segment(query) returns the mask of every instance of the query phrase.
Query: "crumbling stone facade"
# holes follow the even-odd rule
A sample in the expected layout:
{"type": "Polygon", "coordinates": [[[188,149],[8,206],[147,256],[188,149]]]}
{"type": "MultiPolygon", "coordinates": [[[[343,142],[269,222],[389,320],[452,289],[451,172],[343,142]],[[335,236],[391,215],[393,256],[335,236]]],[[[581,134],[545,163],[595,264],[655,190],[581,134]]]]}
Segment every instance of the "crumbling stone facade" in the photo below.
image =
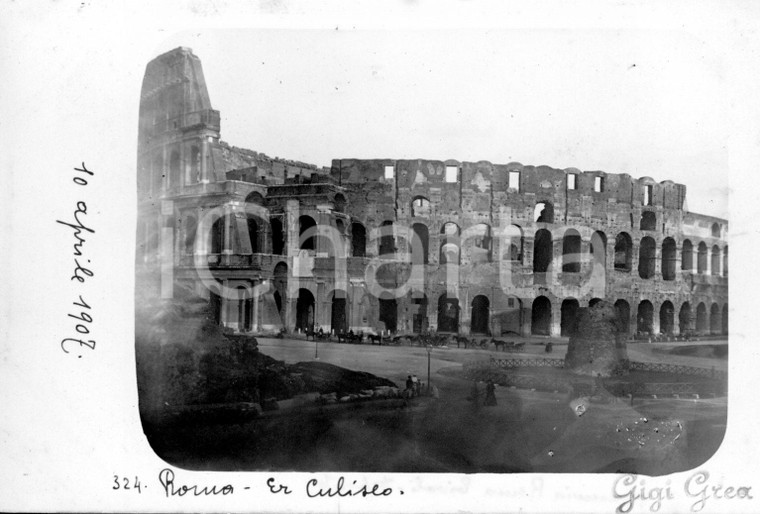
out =
{"type": "Polygon", "coordinates": [[[177,48],[149,62],[142,87],[138,153],[138,275],[151,277],[138,287],[152,287],[156,293],[168,298],[177,284],[189,286],[212,303],[218,323],[236,332],[298,331],[316,324],[328,331],[402,332],[434,331],[484,334],[567,335],[578,308],[605,299],[615,306],[627,334],[728,333],[728,221],[685,211],[685,185],[598,171],[448,160],[335,159],[329,168],[267,156],[220,141],[220,114],[212,109],[199,59],[187,48],[177,48]]]}

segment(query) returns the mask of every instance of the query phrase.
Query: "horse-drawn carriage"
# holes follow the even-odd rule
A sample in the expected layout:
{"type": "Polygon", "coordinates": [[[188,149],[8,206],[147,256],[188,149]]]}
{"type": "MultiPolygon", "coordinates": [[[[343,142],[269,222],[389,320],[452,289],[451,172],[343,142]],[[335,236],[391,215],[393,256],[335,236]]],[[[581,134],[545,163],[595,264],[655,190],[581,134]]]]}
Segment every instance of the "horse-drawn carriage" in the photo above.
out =
{"type": "Polygon", "coordinates": [[[525,352],[525,342],[516,343],[513,341],[506,341],[492,338],[491,341],[494,345],[495,349],[498,350],[508,352],[525,352]]]}
{"type": "Polygon", "coordinates": [[[307,341],[310,337],[313,340],[325,340],[330,338],[330,334],[324,331],[321,327],[317,330],[315,330],[314,325],[306,328],[305,332],[307,341]]]}

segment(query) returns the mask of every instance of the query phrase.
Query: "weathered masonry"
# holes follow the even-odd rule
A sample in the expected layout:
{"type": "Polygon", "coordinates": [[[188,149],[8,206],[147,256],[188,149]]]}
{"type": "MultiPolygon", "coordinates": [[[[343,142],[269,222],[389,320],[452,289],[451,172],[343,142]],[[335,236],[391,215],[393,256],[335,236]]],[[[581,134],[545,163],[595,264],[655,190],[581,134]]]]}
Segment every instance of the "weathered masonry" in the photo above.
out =
{"type": "Polygon", "coordinates": [[[152,60],[147,66],[141,96],[138,159],[138,274],[166,298],[180,284],[210,300],[219,323],[238,332],[297,331],[317,323],[326,330],[417,332],[427,330],[481,334],[561,335],[567,332],[577,309],[604,298],[616,305],[620,319],[630,334],[728,333],[728,221],[684,211],[685,185],[598,171],[448,160],[336,159],[329,168],[271,157],[220,141],[220,115],[211,105],[199,59],[187,48],[178,48],[152,60]]]}

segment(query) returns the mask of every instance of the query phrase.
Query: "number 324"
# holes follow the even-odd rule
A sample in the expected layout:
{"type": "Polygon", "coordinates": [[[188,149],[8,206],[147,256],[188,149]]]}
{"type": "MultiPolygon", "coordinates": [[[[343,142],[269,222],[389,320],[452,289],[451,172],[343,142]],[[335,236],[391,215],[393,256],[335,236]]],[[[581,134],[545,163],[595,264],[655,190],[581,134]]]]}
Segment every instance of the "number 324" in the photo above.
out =
{"type": "Polygon", "coordinates": [[[138,493],[141,493],[142,485],[138,477],[135,477],[134,483],[130,484],[129,478],[125,477],[120,477],[117,475],[113,476],[114,483],[113,490],[117,490],[121,489],[128,490],[133,489],[138,491],[138,493]]]}

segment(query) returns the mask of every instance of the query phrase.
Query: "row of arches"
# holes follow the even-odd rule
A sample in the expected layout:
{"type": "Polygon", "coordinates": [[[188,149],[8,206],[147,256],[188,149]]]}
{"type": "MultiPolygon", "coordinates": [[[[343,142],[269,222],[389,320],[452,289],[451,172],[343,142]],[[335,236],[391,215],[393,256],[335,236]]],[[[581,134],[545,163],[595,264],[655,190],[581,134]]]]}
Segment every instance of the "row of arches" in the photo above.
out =
{"type": "MultiPolygon", "coordinates": [[[[632,318],[632,307],[627,300],[619,299],[614,303],[618,316],[619,330],[626,334],[636,333],[650,336],[656,332],[671,335],[677,333],[728,334],[728,304],[699,302],[695,308],[690,301],[685,302],[677,309],[672,301],[664,300],[657,310],[651,301],[645,299],[636,304],[636,317],[632,318]]],[[[489,334],[492,330],[492,316],[498,316],[502,331],[522,332],[522,299],[510,296],[499,308],[499,312],[491,312],[491,301],[487,295],[478,294],[469,302],[469,331],[473,334],[489,334]]],[[[437,331],[460,333],[461,306],[458,298],[442,293],[437,300],[437,331]]],[[[535,335],[552,335],[553,311],[552,301],[545,296],[537,296],[530,307],[531,333],[535,335]]],[[[336,288],[328,296],[331,310],[329,318],[332,329],[340,332],[349,330],[349,297],[345,291],[336,288]]],[[[296,299],[295,328],[305,330],[315,324],[315,297],[308,288],[299,288],[296,299]]],[[[410,303],[412,318],[412,326],[405,325],[404,329],[422,332],[428,328],[428,296],[422,292],[413,292],[410,303]]],[[[274,268],[273,297],[276,310],[284,321],[284,309],[287,292],[288,271],[287,264],[281,262],[274,268]]],[[[399,328],[397,300],[389,296],[379,298],[377,304],[378,314],[377,319],[386,330],[395,331],[399,328]]],[[[233,307],[233,317],[240,328],[248,331],[251,327],[252,302],[246,287],[238,286],[239,296],[237,305],[233,307]]],[[[564,298],[560,306],[559,335],[567,336],[571,335],[580,302],[574,298],[564,298]]],[[[591,307],[602,299],[594,298],[588,303],[591,307]]],[[[363,324],[367,324],[366,313],[369,305],[365,305],[363,324]]],[[[365,296],[361,303],[368,303],[369,297],[365,296]]]]}
{"type": "MultiPolygon", "coordinates": [[[[722,309],[718,303],[712,303],[709,308],[701,301],[694,310],[690,302],[684,302],[678,311],[677,319],[675,305],[667,299],[661,305],[658,312],[659,332],[664,334],[673,335],[677,326],[679,334],[694,332],[704,334],[728,334],[728,304],[724,304],[722,309]]],[[[546,296],[539,296],[533,302],[531,317],[532,323],[532,333],[536,335],[549,335],[552,321],[552,303],[546,296]]],[[[655,334],[655,308],[650,300],[642,300],[637,307],[635,332],[642,334],[655,334]]],[[[562,301],[560,309],[560,336],[570,336],[579,306],[578,299],[567,298],[562,301]]],[[[620,299],[614,303],[618,316],[619,330],[626,334],[631,333],[631,306],[626,300],[620,299]]],[[[592,299],[588,306],[592,306],[601,299],[592,299]]]]}
{"type": "Polygon", "coordinates": [[[197,144],[189,144],[183,148],[176,146],[170,149],[165,157],[163,150],[154,156],[151,165],[152,188],[155,193],[162,189],[175,188],[185,185],[194,184],[201,181],[202,163],[201,146],[197,144]],[[181,154],[184,149],[184,156],[181,154]]]}
{"type": "MultiPolygon", "coordinates": [[[[555,222],[554,207],[552,203],[548,201],[541,201],[536,203],[533,209],[533,222],[551,224],[555,222]]],[[[431,216],[432,211],[429,199],[425,196],[417,195],[412,199],[411,206],[411,213],[412,217],[420,217],[425,218],[431,216]]],[[[657,216],[655,212],[650,210],[642,210],[638,226],[641,231],[655,231],[657,226],[657,216]]],[[[718,228],[718,236],[715,236],[715,230],[713,227],[713,237],[718,237],[721,232],[718,228]]],[[[631,228],[634,227],[633,215],[631,215],[631,228]]]]}
{"type": "MultiPolygon", "coordinates": [[[[713,245],[708,253],[708,247],[703,240],[697,245],[696,258],[696,269],[697,273],[702,274],[708,272],[708,257],[709,259],[709,270],[711,275],[716,276],[721,275],[728,276],[728,246],[724,246],[722,250],[718,245],[713,245]],[[723,258],[721,263],[721,252],[723,258]]],[[[682,252],[682,264],[681,269],[685,271],[695,271],[694,260],[694,244],[688,239],[683,241],[682,252]]]]}
{"type": "MultiPolygon", "coordinates": [[[[437,331],[458,333],[460,329],[460,310],[459,300],[444,293],[440,295],[437,305],[437,331]]],[[[341,290],[334,290],[330,295],[330,314],[331,330],[338,332],[346,332],[349,328],[349,305],[347,293],[341,290]]],[[[474,334],[490,334],[490,299],[484,295],[478,295],[473,298],[470,307],[471,311],[470,332],[474,334]]],[[[296,329],[303,331],[315,325],[315,297],[309,289],[300,288],[296,302],[296,329]]],[[[398,303],[396,298],[378,298],[378,320],[387,331],[395,332],[398,328],[398,303]]],[[[427,330],[428,301],[427,294],[411,299],[415,309],[412,327],[413,332],[421,332],[427,330]]]]}
{"type": "MultiPolygon", "coordinates": [[[[246,212],[246,228],[250,239],[251,253],[270,253],[281,256],[285,248],[285,235],[282,221],[278,216],[265,220],[246,212]]],[[[470,262],[492,262],[493,239],[490,225],[483,223],[469,228],[468,247],[470,262]]],[[[455,222],[445,222],[440,229],[439,264],[461,264],[461,230],[455,222]]],[[[562,272],[575,273],[580,272],[583,253],[581,234],[571,227],[565,231],[562,240],[562,272]]],[[[533,272],[544,273],[548,271],[554,256],[554,244],[551,231],[540,228],[534,235],[533,256],[533,272]]],[[[641,278],[648,279],[655,277],[657,257],[657,246],[654,238],[646,236],[639,242],[638,273],[641,278]]],[[[429,228],[421,222],[412,225],[412,263],[427,264],[429,260],[429,228]]],[[[633,242],[629,233],[621,232],[615,237],[614,252],[614,270],[632,271],[633,242]]],[[[677,256],[678,251],[675,239],[668,237],[662,241],[660,251],[661,273],[664,281],[676,280],[677,256]]],[[[313,234],[317,224],[312,216],[303,215],[299,217],[299,249],[317,250],[318,239],[327,237],[313,234]]],[[[509,247],[501,257],[503,261],[523,262],[524,238],[521,226],[511,225],[509,229],[509,247]]],[[[593,264],[606,267],[607,237],[603,231],[594,231],[591,238],[589,252],[593,264]]],[[[728,275],[728,246],[713,245],[710,255],[710,274],[715,276],[728,275]]],[[[381,256],[393,254],[399,249],[392,221],[384,221],[381,225],[379,252],[381,256]]],[[[366,257],[367,230],[360,222],[352,222],[351,227],[351,256],[366,257]]],[[[225,225],[231,223],[226,215],[216,220],[211,231],[210,253],[223,253],[225,225]]],[[[184,246],[186,253],[192,253],[198,225],[193,216],[185,218],[184,246]]],[[[681,271],[694,271],[694,244],[687,238],[681,248],[681,271]]],[[[705,242],[700,242],[696,253],[697,273],[706,273],[708,269],[708,250],[705,242]]],[[[336,219],[336,228],[341,235],[345,232],[343,219],[336,219]]],[[[334,250],[334,242],[326,241],[323,248],[334,250]]]]}

